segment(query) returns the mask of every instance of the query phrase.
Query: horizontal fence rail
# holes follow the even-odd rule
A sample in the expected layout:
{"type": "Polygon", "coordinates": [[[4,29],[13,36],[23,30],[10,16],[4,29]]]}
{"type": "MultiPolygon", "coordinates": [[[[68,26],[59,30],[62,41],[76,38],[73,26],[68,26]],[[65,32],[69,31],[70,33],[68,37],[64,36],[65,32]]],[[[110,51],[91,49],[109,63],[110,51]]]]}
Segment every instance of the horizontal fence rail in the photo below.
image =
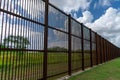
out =
{"type": "Polygon", "coordinates": [[[95,65],[101,64],[107,61],[109,61],[120,56],[120,49],[107,40],[102,37],[95,32],[85,26],[77,21],[69,15],[60,10],[50,3],[49,4],[49,0],[0,0],[0,80],[43,80],[52,79],[52,80],[65,75],[70,75],[75,72],[80,70],[84,70],[89,67],[93,67],[95,65]]]}

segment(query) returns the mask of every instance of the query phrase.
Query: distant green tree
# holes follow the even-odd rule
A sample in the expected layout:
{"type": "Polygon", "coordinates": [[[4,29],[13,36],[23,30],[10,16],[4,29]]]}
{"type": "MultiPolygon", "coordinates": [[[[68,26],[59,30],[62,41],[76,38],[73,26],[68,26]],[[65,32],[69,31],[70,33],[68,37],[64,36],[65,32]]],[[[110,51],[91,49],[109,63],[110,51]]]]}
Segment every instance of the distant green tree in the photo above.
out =
{"type": "Polygon", "coordinates": [[[62,47],[54,46],[56,47],[48,48],[49,51],[67,51],[67,49],[63,47],[62,47]]]}
{"type": "Polygon", "coordinates": [[[2,45],[0,43],[0,48],[2,48],[2,45]]]}
{"type": "Polygon", "coordinates": [[[4,48],[4,45],[0,44],[0,48],[4,48]]]}
{"type": "Polygon", "coordinates": [[[24,36],[8,36],[8,37],[4,39],[4,46],[9,47],[7,48],[11,47],[15,48],[20,49],[26,49],[27,47],[30,43],[28,39],[23,37],[24,36]],[[11,45],[12,45],[13,46],[11,46],[11,45]]]}
{"type": "MultiPolygon", "coordinates": [[[[21,49],[25,49],[29,46],[27,45],[30,45],[30,43],[28,39],[22,36],[13,36],[12,35],[8,36],[8,37],[4,39],[4,45],[6,48],[10,48],[21,49]]],[[[21,52],[23,54],[25,52],[21,51],[16,51],[20,54],[21,52]]]]}
{"type": "Polygon", "coordinates": [[[80,49],[78,49],[74,51],[78,52],[81,52],[83,50],[80,49]]]}

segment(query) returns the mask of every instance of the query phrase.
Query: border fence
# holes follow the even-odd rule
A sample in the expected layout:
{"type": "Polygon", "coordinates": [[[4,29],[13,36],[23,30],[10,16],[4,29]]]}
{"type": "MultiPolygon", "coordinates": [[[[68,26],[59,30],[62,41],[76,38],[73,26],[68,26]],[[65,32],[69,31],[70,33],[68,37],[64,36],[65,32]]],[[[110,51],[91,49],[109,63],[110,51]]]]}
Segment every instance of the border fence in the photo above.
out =
{"type": "Polygon", "coordinates": [[[114,45],[110,42],[102,37],[98,34],[77,21],[69,15],[57,8],[46,0],[0,0],[0,80],[43,80],[52,79],[52,80],[64,75],[70,75],[75,72],[80,70],[84,70],[89,67],[93,67],[95,65],[101,64],[107,61],[109,61],[120,56],[120,52],[119,48],[114,45]]]}

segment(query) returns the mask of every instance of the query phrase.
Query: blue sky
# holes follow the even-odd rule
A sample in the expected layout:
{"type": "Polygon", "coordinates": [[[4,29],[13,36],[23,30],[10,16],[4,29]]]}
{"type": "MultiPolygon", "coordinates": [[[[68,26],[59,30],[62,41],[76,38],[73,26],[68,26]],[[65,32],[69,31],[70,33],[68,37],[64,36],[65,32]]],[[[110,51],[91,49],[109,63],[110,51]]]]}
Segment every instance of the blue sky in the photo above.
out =
{"type": "Polygon", "coordinates": [[[67,13],[72,15],[72,17],[73,17],[80,22],[85,24],[88,27],[95,31],[99,34],[103,36],[103,37],[107,39],[111,42],[120,47],[120,42],[119,44],[120,38],[120,0],[58,0],[60,1],[56,0],[50,0],[50,4],[51,3],[55,5],[62,10],[67,13]]]}
{"type": "MultiPolygon", "coordinates": [[[[31,44],[28,47],[28,48],[33,49],[39,49],[39,50],[44,48],[44,27],[41,25],[16,17],[15,16],[4,13],[0,12],[0,36],[3,36],[1,37],[0,38],[0,43],[3,43],[5,38],[6,38],[10,35],[27,37],[31,44]]],[[[11,12],[25,17],[41,23],[44,23],[44,14],[45,8],[44,3],[40,0],[6,0],[2,0],[0,8],[11,12]]],[[[68,43],[67,42],[67,36],[64,34],[60,32],[50,29],[49,29],[48,46],[49,47],[58,46],[67,48],[68,43]]],[[[51,10],[49,12],[49,24],[50,26],[54,26],[64,31],[66,31],[67,30],[65,26],[66,16],[58,12],[58,11],[51,8],[51,10]],[[61,17],[56,17],[59,15],[61,17]],[[57,14],[56,14],[57,12],[59,13],[57,14]],[[58,19],[61,18],[61,20],[58,19]]]]}
{"type": "MultiPolygon", "coordinates": [[[[120,0],[50,0],[50,2],[68,14],[71,14],[72,16],[73,17],[80,22],[85,24],[88,27],[95,31],[102,36],[110,41],[116,45],[120,47],[120,42],[119,44],[120,38],[120,0]]],[[[9,11],[13,12],[28,18],[30,17],[31,18],[42,23],[44,22],[44,3],[39,0],[2,0],[1,7],[2,9],[5,3],[5,9],[7,9],[7,5],[9,11]],[[10,7],[10,3],[12,3],[12,7],[10,7]],[[15,6],[14,4],[15,2],[15,6]],[[22,6],[23,5],[25,6],[22,6]]],[[[15,32],[15,26],[18,26],[22,30],[22,33],[15,34],[18,35],[24,35],[22,34],[28,30],[26,28],[30,28],[28,29],[31,33],[32,37],[30,38],[34,39],[32,43],[35,41],[37,43],[36,41],[41,41],[43,44],[44,39],[43,38],[44,33],[44,29],[42,26],[33,24],[34,23],[28,22],[25,25],[24,20],[12,18],[14,17],[4,14],[4,18],[7,16],[7,27],[4,27],[3,32],[4,34],[5,32],[5,28],[9,28],[9,24],[13,26],[10,30],[13,28],[13,32],[12,31],[8,31],[10,29],[7,29],[7,36],[8,35],[13,33],[14,32],[15,32]],[[11,22],[8,21],[12,20],[11,21],[11,22]],[[33,27],[36,26],[36,28],[33,27]],[[39,35],[39,39],[38,37],[39,35]]],[[[50,9],[49,14],[49,25],[54,26],[59,26],[56,28],[58,28],[65,31],[67,30],[67,27],[65,27],[66,19],[65,15],[62,14],[53,9],[50,9]],[[62,20],[59,20],[60,19],[62,20]]],[[[49,46],[59,46],[66,47],[68,43],[66,42],[67,38],[65,40],[62,39],[67,36],[62,36],[65,35],[61,33],[54,30],[49,30],[49,46]]],[[[1,12],[0,17],[0,24],[3,24],[2,23],[2,19],[3,15],[1,12]]],[[[0,35],[2,26],[0,25],[0,35]]],[[[41,47],[42,43],[41,45],[36,47],[36,48],[41,47]]],[[[23,36],[29,36],[27,32],[27,34],[23,36]]],[[[5,21],[4,19],[4,25],[5,23],[6,25],[5,21]]],[[[2,38],[1,40],[3,40],[2,38]]],[[[16,28],[17,29],[18,27],[16,28]]]]}

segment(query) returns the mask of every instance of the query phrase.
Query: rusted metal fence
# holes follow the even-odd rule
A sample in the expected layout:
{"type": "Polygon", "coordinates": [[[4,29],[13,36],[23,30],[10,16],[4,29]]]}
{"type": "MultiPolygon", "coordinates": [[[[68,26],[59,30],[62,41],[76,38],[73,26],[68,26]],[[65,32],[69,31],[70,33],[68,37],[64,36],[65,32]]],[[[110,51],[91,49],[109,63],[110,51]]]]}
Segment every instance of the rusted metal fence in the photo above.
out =
{"type": "Polygon", "coordinates": [[[95,65],[97,65],[118,57],[120,56],[120,52],[119,48],[114,45],[81,23],[80,23],[73,18],[54,6],[54,5],[50,4],[48,0],[0,0],[0,80],[37,80],[37,79],[41,80],[52,79],[52,80],[58,77],[65,75],[70,75],[74,72],[78,71],[79,70],[84,70],[88,67],[92,67],[95,65]]]}

